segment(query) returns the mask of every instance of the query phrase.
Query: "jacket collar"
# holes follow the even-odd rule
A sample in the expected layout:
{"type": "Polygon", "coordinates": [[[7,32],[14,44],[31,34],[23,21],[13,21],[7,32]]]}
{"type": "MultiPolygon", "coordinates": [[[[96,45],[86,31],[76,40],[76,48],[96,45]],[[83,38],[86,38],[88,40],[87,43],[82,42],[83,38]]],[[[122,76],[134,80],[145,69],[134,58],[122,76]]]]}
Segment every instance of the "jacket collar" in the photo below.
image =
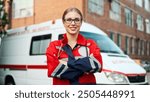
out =
{"type": "MultiPolygon", "coordinates": [[[[77,44],[85,46],[86,44],[86,38],[84,37],[80,34],[78,34],[77,40],[77,44]]],[[[63,37],[62,42],[64,47],[68,42],[68,40],[66,34],[64,34],[63,37]]]]}

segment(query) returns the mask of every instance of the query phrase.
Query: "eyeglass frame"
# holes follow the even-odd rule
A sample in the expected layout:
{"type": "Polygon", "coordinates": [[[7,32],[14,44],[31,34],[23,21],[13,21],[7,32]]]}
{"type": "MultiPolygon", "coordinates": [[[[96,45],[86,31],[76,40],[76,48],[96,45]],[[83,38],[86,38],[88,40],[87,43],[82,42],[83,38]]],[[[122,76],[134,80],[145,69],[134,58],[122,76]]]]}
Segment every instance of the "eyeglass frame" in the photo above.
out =
{"type": "Polygon", "coordinates": [[[75,24],[81,24],[82,20],[83,19],[77,18],[73,18],[75,19],[70,18],[66,18],[65,20],[64,18],[64,22],[67,22],[65,23],[70,24],[74,21],[75,24]],[[70,19],[72,21],[66,21],[70,19]],[[76,21],[77,20],[79,21],[76,21]]]}

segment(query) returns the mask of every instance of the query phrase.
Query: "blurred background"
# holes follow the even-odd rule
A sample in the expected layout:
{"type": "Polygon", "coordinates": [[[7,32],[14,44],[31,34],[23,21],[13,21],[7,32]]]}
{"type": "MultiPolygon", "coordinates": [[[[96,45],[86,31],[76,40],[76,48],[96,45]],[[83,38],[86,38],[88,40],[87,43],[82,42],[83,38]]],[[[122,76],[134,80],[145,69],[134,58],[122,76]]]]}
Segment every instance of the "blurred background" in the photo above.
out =
{"type": "Polygon", "coordinates": [[[82,12],[84,17],[84,21],[92,24],[98,27],[107,33],[110,38],[127,54],[139,64],[144,67],[147,71],[148,72],[150,72],[150,0],[0,0],[0,42],[2,37],[6,34],[7,34],[7,29],[11,29],[36,24],[50,20],[54,20],[60,18],[61,18],[63,12],[66,8],[71,7],[75,7],[79,8],[82,12]]]}

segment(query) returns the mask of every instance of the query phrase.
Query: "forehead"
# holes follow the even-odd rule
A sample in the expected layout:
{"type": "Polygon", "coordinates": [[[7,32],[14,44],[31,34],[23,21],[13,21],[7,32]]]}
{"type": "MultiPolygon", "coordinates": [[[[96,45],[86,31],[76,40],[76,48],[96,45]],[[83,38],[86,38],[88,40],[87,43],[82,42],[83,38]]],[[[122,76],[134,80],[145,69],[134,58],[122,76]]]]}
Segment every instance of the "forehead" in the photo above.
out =
{"type": "Polygon", "coordinates": [[[74,11],[72,11],[68,12],[65,16],[65,18],[81,18],[80,14],[78,14],[78,13],[74,11]]]}

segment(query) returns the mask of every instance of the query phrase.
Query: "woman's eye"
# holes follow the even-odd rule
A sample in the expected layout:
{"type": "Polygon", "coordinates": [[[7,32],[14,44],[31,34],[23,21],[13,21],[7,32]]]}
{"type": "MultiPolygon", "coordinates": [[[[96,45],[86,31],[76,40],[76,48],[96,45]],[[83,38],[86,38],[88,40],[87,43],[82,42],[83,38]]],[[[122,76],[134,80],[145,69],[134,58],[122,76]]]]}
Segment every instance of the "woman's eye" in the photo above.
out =
{"type": "Polygon", "coordinates": [[[72,19],[66,19],[66,21],[72,21],[72,19]]]}
{"type": "Polygon", "coordinates": [[[79,18],[77,18],[73,20],[77,21],[81,21],[80,20],[79,18]]]}

